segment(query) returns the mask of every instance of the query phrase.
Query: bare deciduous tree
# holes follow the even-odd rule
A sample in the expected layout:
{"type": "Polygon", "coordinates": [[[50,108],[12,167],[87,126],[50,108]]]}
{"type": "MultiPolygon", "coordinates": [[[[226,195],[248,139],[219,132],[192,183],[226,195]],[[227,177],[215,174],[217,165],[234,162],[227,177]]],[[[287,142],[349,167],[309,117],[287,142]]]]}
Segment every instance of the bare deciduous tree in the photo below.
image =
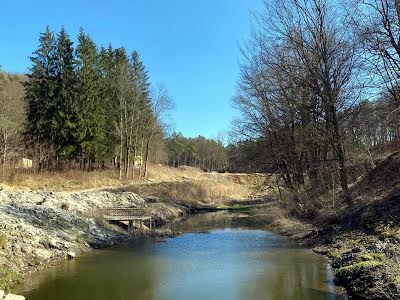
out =
{"type": "Polygon", "coordinates": [[[351,197],[348,187],[344,141],[339,113],[353,102],[352,87],[355,75],[357,50],[352,37],[347,29],[341,22],[339,9],[326,0],[265,1],[265,11],[256,16],[257,25],[248,44],[243,51],[246,62],[242,66],[241,77],[235,102],[243,115],[242,122],[238,123],[238,130],[248,136],[264,136],[269,143],[277,165],[286,184],[297,198],[300,188],[304,183],[304,175],[307,170],[309,177],[317,181],[320,177],[319,170],[322,164],[328,161],[337,161],[341,187],[349,204],[351,197]]]}
{"type": "Polygon", "coordinates": [[[1,73],[3,80],[0,80],[0,129],[1,135],[0,139],[2,146],[1,153],[2,151],[2,173],[4,177],[8,158],[8,153],[12,144],[15,145],[18,139],[18,135],[22,133],[24,120],[24,94],[23,89],[20,83],[21,78],[1,73]]]}

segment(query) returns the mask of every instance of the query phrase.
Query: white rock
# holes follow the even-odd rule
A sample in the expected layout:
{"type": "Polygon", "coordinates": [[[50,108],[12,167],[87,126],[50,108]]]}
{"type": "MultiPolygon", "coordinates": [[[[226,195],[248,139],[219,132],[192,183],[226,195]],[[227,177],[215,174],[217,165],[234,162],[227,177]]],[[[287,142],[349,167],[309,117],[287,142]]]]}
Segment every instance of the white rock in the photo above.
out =
{"type": "Polygon", "coordinates": [[[3,299],[6,300],[25,300],[25,297],[19,295],[9,294],[3,299]]]}
{"type": "Polygon", "coordinates": [[[0,290],[0,299],[3,299],[4,293],[4,291],[2,290],[0,290]]]}
{"type": "Polygon", "coordinates": [[[35,252],[36,256],[43,259],[50,259],[52,256],[52,252],[44,249],[36,249],[35,252]]]}
{"type": "Polygon", "coordinates": [[[71,259],[75,258],[76,255],[75,252],[69,251],[71,252],[68,252],[66,253],[68,258],[71,259]]]}

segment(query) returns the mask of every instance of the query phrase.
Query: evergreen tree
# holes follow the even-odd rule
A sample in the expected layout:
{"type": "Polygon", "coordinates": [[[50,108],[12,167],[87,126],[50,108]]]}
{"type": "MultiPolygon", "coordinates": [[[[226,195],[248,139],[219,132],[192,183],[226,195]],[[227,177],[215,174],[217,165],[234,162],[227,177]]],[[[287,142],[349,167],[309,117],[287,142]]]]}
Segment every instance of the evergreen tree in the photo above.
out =
{"type": "Polygon", "coordinates": [[[72,46],[72,42],[69,37],[64,28],[63,27],[58,35],[56,55],[57,57],[56,63],[57,67],[57,72],[56,76],[57,80],[57,91],[55,100],[57,109],[56,113],[54,117],[53,126],[57,154],[68,158],[72,158],[76,156],[79,150],[78,138],[77,134],[78,128],[78,115],[77,117],[78,107],[76,89],[77,79],[76,81],[74,50],[72,46]]]}
{"type": "MultiPolygon", "coordinates": [[[[47,162],[56,161],[58,167],[68,160],[79,159],[83,167],[91,169],[93,165],[102,166],[111,158],[119,158],[120,174],[123,167],[128,178],[131,163],[137,155],[143,156],[147,164],[150,142],[155,131],[159,129],[157,115],[153,110],[149,89],[150,89],[149,76],[136,50],[129,58],[123,47],[115,50],[111,47],[98,49],[92,39],[81,29],[78,38],[78,45],[74,51],[72,41],[63,27],[56,38],[49,28],[40,36],[40,46],[31,58],[32,64],[29,80],[25,86],[28,109],[27,133],[31,136],[34,143],[47,149],[46,156],[47,162]]],[[[138,173],[142,175],[142,170],[138,173]]]]}
{"type": "Polygon", "coordinates": [[[118,136],[116,131],[116,127],[118,122],[118,104],[116,100],[115,54],[110,44],[110,46],[106,49],[102,47],[99,52],[99,58],[98,60],[100,73],[99,92],[100,94],[98,104],[101,111],[101,118],[98,119],[99,125],[97,156],[98,160],[103,161],[114,156],[117,143],[118,143],[118,136]]]}
{"type": "Polygon", "coordinates": [[[77,65],[77,71],[79,103],[78,119],[79,129],[78,135],[80,144],[82,150],[81,154],[84,160],[84,164],[89,163],[89,168],[94,161],[95,161],[98,145],[100,141],[99,137],[101,130],[99,121],[102,117],[102,107],[98,105],[99,89],[99,82],[100,76],[98,66],[98,59],[96,46],[92,39],[81,30],[77,38],[79,43],[76,49],[77,65]]]}
{"type": "Polygon", "coordinates": [[[149,88],[150,86],[148,73],[144,65],[140,59],[138,52],[134,51],[131,56],[129,72],[131,87],[133,92],[132,105],[131,103],[133,120],[132,128],[134,128],[134,137],[133,156],[136,157],[138,150],[136,149],[140,148],[140,156],[145,160],[145,168],[140,170],[140,175],[146,176],[147,170],[147,162],[149,151],[149,144],[155,129],[154,115],[152,109],[149,88]],[[141,174],[143,170],[144,174],[141,174]]]}
{"type": "Polygon", "coordinates": [[[129,130],[129,126],[128,122],[129,118],[129,102],[132,96],[132,92],[129,80],[129,74],[128,69],[129,65],[129,61],[124,48],[119,48],[115,50],[115,86],[116,98],[118,105],[118,117],[117,130],[119,138],[119,177],[122,178],[122,169],[124,164],[126,175],[128,177],[129,161],[129,138],[128,134],[129,130]]]}
{"type": "MultiPolygon", "coordinates": [[[[53,123],[55,122],[54,117],[57,110],[55,98],[57,91],[57,81],[56,83],[57,67],[56,41],[53,33],[48,26],[45,31],[40,34],[39,43],[39,48],[35,51],[30,59],[32,64],[28,75],[29,79],[25,85],[27,105],[27,133],[30,137],[30,140],[36,145],[44,145],[49,152],[53,148],[55,140],[54,135],[55,135],[53,123]]],[[[42,157],[39,156],[40,166],[42,166],[42,157]]]]}

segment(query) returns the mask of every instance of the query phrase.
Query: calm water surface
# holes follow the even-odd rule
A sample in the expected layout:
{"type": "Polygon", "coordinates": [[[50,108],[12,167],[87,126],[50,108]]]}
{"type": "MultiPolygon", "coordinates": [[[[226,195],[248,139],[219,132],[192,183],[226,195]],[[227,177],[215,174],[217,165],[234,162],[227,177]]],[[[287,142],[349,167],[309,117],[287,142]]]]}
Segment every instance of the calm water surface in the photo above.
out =
{"type": "Polygon", "coordinates": [[[19,291],[28,300],[79,300],[83,299],[110,300],[193,300],[252,299],[273,300],[277,299],[322,300],[347,299],[337,293],[332,283],[332,272],[326,260],[308,250],[294,247],[278,236],[268,231],[232,226],[225,222],[216,222],[214,227],[210,221],[220,219],[218,214],[210,214],[191,218],[185,222],[174,225],[187,233],[163,242],[141,242],[125,248],[100,251],[36,274],[27,280],[19,291]]]}

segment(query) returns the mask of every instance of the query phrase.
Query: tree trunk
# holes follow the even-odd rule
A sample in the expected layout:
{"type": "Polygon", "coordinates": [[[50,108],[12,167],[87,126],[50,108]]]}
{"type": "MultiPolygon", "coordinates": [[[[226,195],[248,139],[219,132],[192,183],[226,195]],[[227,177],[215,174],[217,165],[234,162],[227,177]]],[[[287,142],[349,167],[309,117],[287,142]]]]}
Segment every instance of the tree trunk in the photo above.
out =
{"type": "Polygon", "coordinates": [[[123,153],[123,133],[122,129],[123,119],[122,113],[121,112],[120,119],[120,149],[119,166],[119,180],[122,180],[122,159],[123,153]]]}
{"type": "Polygon", "coordinates": [[[5,169],[7,158],[7,130],[5,129],[3,133],[4,144],[3,153],[3,160],[2,171],[2,175],[5,176],[5,169]]]}
{"type": "Polygon", "coordinates": [[[130,162],[129,149],[130,148],[126,147],[126,157],[125,162],[126,160],[125,173],[126,179],[129,179],[129,170],[130,162]]]}
{"type": "Polygon", "coordinates": [[[139,178],[143,177],[142,176],[143,166],[143,153],[144,139],[142,135],[141,144],[140,151],[141,163],[139,171],[139,178]]]}
{"type": "Polygon", "coordinates": [[[149,153],[149,147],[150,137],[147,141],[146,145],[145,160],[144,177],[145,178],[147,178],[148,171],[148,167],[149,153]]]}
{"type": "Polygon", "coordinates": [[[340,131],[336,111],[333,105],[331,105],[332,123],[334,132],[333,141],[334,145],[333,146],[336,151],[338,157],[339,165],[339,173],[341,186],[344,193],[345,199],[348,204],[352,204],[353,203],[350,191],[348,187],[348,181],[347,172],[345,164],[345,155],[340,133],[340,131]]]}

